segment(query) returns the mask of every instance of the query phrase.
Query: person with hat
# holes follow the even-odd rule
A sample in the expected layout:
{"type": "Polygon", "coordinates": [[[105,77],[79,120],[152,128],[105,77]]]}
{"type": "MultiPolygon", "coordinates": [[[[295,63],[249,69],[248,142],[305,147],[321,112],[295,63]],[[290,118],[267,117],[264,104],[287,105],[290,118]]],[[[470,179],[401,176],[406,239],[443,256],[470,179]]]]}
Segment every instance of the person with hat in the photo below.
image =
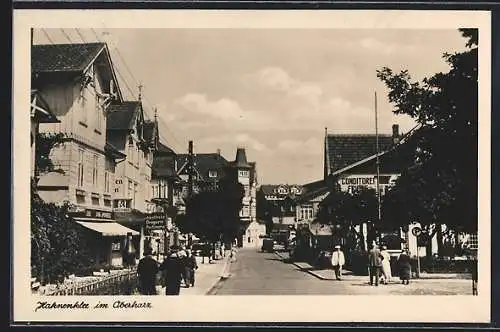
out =
{"type": "Polygon", "coordinates": [[[170,247],[171,251],[166,257],[160,267],[160,269],[163,273],[165,282],[166,290],[166,295],[179,295],[181,282],[184,270],[184,265],[182,260],[180,256],[178,255],[179,247],[175,245],[170,247]]]}
{"type": "Polygon", "coordinates": [[[138,265],[137,270],[139,281],[139,290],[142,295],[157,295],[156,288],[156,277],[159,270],[158,263],[152,256],[152,251],[151,247],[146,247],[144,251],[144,257],[140,260],[138,265]]]}
{"type": "Polygon", "coordinates": [[[371,285],[373,285],[374,280],[375,282],[375,286],[379,286],[380,271],[382,267],[382,260],[384,259],[376,243],[372,243],[372,249],[369,251],[368,256],[369,279],[370,286],[371,285]]]}
{"type": "Polygon", "coordinates": [[[337,280],[341,280],[342,274],[342,268],[345,263],[345,259],[344,254],[341,250],[341,246],[340,245],[336,245],[334,250],[332,254],[331,262],[334,270],[335,272],[335,276],[337,280]]]}

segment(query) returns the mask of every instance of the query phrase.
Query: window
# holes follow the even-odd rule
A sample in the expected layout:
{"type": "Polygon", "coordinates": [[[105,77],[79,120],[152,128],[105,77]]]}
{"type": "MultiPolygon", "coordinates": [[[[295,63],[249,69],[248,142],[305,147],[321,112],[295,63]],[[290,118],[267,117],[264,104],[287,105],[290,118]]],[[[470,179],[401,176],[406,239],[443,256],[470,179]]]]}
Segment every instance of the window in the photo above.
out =
{"type": "Polygon", "coordinates": [[[209,170],[209,178],[216,178],[217,176],[217,171],[215,170],[209,170]]]}
{"type": "Polygon", "coordinates": [[[83,149],[79,149],[78,158],[78,172],[77,176],[78,176],[77,181],[78,183],[76,184],[80,187],[83,187],[84,179],[84,151],[83,149]]]}
{"type": "Polygon", "coordinates": [[[93,155],[93,163],[92,178],[92,182],[94,187],[97,187],[98,181],[98,155],[93,155]]]}
{"type": "Polygon", "coordinates": [[[158,198],[158,194],[157,191],[158,193],[157,185],[152,185],[151,188],[152,186],[152,190],[153,198],[158,198]]]}
{"type": "Polygon", "coordinates": [[[130,163],[133,163],[133,157],[134,159],[133,150],[134,152],[133,147],[133,143],[129,143],[128,148],[127,154],[127,158],[130,163]]]}
{"type": "Polygon", "coordinates": [[[135,183],[134,182],[133,193],[132,204],[132,208],[136,208],[136,198],[138,190],[138,185],[135,183]]]}
{"type": "Polygon", "coordinates": [[[469,238],[467,241],[467,247],[470,249],[477,250],[478,248],[478,238],[477,234],[471,234],[470,233],[469,238]]]}
{"type": "Polygon", "coordinates": [[[239,177],[249,177],[249,171],[247,170],[239,170],[238,173],[239,177]]]}
{"type": "Polygon", "coordinates": [[[84,124],[85,126],[87,123],[87,103],[85,95],[85,88],[82,88],[80,93],[80,97],[81,103],[80,102],[81,108],[81,113],[80,122],[84,124]]]}
{"type": "Polygon", "coordinates": [[[127,194],[128,192],[128,198],[131,199],[133,198],[133,193],[134,187],[133,182],[129,180],[128,185],[128,189],[127,194]]]}
{"type": "Polygon", "coordinates": [[[248,206],[244,206],[242,210],[242,214],[244,217],[248,217],[249,215],[249,208],[248,206]]]}
{"type": "Polygon", "coordinates": [[[249,196],[250,194],[250,190],[249,185],[244,185],[244,194],[245,196],[249,196]]]}
{"type": "Polygon", "coordinates": [[[104,175],[105,179],[104,180],[105,184],[105,188],[104,188],[106,193],[109,193],[110,191],[110,175],[108,171],[105,171],[104,175]]]}
{"type": "Polygon", "coordinates": [[[103,116],[103,111],[100,102],[99,97],[96,93],[95,97],[96,99],[95,105],[96,103],[96,128],[99,132],[100,131],[102,130],[103,116]]]}

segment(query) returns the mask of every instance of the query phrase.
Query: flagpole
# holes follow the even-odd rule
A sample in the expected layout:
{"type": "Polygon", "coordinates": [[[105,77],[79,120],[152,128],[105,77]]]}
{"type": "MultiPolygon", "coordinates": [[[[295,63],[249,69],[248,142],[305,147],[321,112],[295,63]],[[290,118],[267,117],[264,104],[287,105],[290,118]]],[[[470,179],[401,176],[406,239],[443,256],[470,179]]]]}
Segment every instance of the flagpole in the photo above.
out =
{"type": "Polygon", "coordinates": [[[379,144],[378,125],[378,121],[377,100],[377,94],[375,90],[374,97],[375,119],[376,142],[376,166],[377,178],[376,187],[377,191],[378,209],[378,223],[380,226],[381,218],[381,207],[380,186],[380,174],[379,153],[379,144]]]}

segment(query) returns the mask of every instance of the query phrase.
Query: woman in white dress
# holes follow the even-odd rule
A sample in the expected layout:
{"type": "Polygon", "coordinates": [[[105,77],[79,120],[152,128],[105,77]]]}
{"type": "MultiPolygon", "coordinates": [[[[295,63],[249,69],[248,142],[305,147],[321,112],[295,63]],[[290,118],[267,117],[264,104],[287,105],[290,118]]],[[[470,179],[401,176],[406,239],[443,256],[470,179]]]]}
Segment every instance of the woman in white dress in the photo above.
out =
{"type": "Polygon", "coordinates": [[[390,260],[390,255],[387,250],[387,246],[384,245],[381,250],[381,254],[383,258],[382,263],[382,270],[383,274],[384,284],[386,284],[391,281],[392,276],[390,260]]]}

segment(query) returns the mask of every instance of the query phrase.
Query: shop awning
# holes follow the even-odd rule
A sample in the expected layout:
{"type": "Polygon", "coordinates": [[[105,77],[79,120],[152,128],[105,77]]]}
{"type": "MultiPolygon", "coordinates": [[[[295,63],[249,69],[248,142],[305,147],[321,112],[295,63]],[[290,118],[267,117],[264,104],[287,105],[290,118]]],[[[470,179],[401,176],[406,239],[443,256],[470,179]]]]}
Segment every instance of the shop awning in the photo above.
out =
{"type": "Polygon", "coordinates": [[[133,235],[140,235],[140,233],[136,231],[121,225],[115,222],[111,221],[102,221],[102,219],[80,218],[74,218],[76,222],[85,227],[92,230],[100,233],[104,236],[126,236],[129,232],[133,235]]]}

